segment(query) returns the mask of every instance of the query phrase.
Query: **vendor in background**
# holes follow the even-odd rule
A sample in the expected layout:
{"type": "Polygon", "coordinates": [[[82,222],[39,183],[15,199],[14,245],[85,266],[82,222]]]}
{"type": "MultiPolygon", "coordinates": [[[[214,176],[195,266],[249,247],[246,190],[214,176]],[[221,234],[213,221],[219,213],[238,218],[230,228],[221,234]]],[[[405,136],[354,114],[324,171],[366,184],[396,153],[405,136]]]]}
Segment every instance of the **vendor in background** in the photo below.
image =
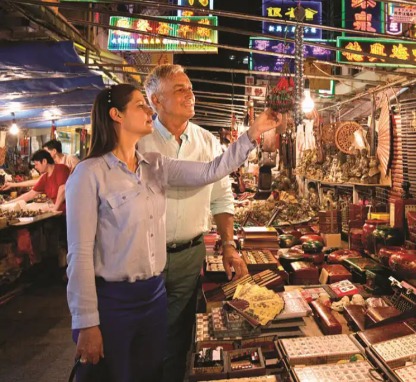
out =
{"type": "MultiPolygon", "coordinates": [[[[51,140],[42,145],[43,149],[49,153],[53,160],[54,164],[59,164],[66,165],[69,169],[71,173],[75,167],[79,162],[78,156],[67,154],[62,153],[62,145],[60,141],[56,140],[51,140]]],[[[15,183],[17,182],[5,182],[3,186],[0,189],[0,191],[4,191],[8,190],[12,188],[16,188],[33,187],[38,181],[38,179],[31,179],[26,181],[15,183]]]]}
{"type": "Polygon", "coordinates": [[[67,166],[70,170],[71,173],[75,167],[80,161],[77,156],[73,155],[67,154],[62,153],[62,143],[57,140],[51,140],[43,144],[42,148],[49,152],[53,159],[56,164],[63,164],[67,166]]]}
{"type": "Polygon", "coordinates": [[[121,84],[102,91],[98,94],[92,110],[91,123],[92,127],[91,148],[87,158],[79,164],[71,175],[66,186],[68,237],[68,302],[72,317],[73,338],[77,343],[76,357],[80,357],[81,366],[78,377],[87,381],[89,370],[95,370],[90,364],[99,364],[95,369],[107,369],[106,378],[99,381],[129,381],[160,382],[165,349],[167,318],[167,297],[162,274],[166,261],[166,201],[167,187],[199,187],[222,178],[243,162],[255,145],[256,140],[262,132],[278,126],[282,117],[270,110],[261,113],[246,133],[220,157],[208,163],[175,160],[157,153],[136,151],[136,143],[144,136],[152,133],[152,110],[147,104],[141,92],[131,85],[121,84]]]}
{"type": "Polygon", "coordinates": [[[54,204],[52,210],[64,212],[65,210],[65,184],[69,176],[70,172],[69,168],[65,165],[61,164],[56,164],[47,150],[40,149],[33,154],[32,159],[35,168],[41,175],[40,179],[35,180],[35,183],[32,189],[16,198],[9,201],[9,203],[21,200],[28,202],[33,200],[40,194],[45,194],[54,204]]]}
{"type": "MultiPolygon", "coordinates": [[[[35,168],[41,175],[31,190],[12,200],[7,203],[23,200],[27,202],[32,200],[40,194],[45,194],[54,203],[51,211],[59,211],[65,213],[65,185],[70,173],[69,169],[66,165],[60,164],[55,164],[50,154],[46,150],[40,149],[33,154],[32,159],[35,168]]],[[[47,241],[47,251],[42,256],[42,263],[51,281],[53,280],[66,281],[66,258],[67,252],[66,229],[66,223],[65,216],[56,216],[51,219],[48,219],[43,222],[43,231],[47,241]]]]}

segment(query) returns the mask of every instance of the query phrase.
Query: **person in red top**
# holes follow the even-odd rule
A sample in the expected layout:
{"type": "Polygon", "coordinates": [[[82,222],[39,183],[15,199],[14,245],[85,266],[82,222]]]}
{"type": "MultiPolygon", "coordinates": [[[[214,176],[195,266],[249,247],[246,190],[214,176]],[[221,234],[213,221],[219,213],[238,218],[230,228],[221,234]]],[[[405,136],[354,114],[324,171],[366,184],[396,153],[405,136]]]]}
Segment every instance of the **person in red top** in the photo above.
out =
{"type": "Polygon", "coordinates": [[[42,193],[46,194],[48,198],[52,200],[54,204],[52,210],[65,212],[65,184],[69,176],[70,172],[69,168],[65,165],[61,164],[55,164],[50,153],[43,149],[42,149],[35,152],[32,157],[35,169],[41,174],[40,178],[30,191],[10,201],[13,202],[23,200],[27,202],[33,200],[38,194],[42,193]]]}

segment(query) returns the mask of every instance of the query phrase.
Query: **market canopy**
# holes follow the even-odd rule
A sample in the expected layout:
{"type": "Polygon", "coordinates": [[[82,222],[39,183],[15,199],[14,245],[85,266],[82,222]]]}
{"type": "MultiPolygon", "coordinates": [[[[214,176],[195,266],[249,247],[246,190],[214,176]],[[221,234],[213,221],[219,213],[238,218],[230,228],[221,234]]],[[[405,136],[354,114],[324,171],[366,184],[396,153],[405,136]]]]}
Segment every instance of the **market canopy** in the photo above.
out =
{"type": "Polygon", "coordinates": [[[10,125],[14,118],[19,126],[25,128],[46,128],[51,127],[51,121],[54,120],[56,126],[70,126],[88,124],[90,120],[90,111],[95,98],[99,91],[104,88],[102,77],[83,66],[83,62],[74,49],[73,43],[69,41],[54,42],[33,41],[35,42],[5,42],[0,44],[0,126],[6,127],[10,125]],[[79,62],[80,66],[72,65],[79,62]],[[59,114],[52,114],[59,110],[59,114]],[[49,117],[44,114],[49,112],[49,117]],[[71,66],[65,65],[71,62],[71,66]]]}

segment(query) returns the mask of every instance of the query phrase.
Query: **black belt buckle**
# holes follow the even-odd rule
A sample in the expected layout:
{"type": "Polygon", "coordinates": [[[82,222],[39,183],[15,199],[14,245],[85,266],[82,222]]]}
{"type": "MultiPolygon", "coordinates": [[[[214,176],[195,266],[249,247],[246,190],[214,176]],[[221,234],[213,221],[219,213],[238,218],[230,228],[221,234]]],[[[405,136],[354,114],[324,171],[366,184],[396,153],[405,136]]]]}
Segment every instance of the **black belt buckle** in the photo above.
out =
{"type": "Polygon", "coordinates": [[[172,245],[167,245],[167,252],[173,253],[182,251],[183,250],[188,249],[198,244],[203,235],[201,234],[191,239],[189,242],[178,245],[176,243],[170,244],[172,245]]]}

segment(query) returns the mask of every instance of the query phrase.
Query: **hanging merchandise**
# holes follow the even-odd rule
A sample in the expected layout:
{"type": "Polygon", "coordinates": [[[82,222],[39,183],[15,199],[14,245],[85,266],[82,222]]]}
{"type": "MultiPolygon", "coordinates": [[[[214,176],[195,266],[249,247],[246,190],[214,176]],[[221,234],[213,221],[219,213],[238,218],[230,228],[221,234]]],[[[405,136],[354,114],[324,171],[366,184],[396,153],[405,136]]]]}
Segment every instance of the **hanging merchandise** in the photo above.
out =
{"type": "MultiPolygon", "coordinates": [[[[270,90],[267,96],[267,105],[273,110],[280,113],[284,114],[293,111],[294,105],[294,82],[292,78],[288,76],[281,76],[275,87],[270,90]]],[[[288,67],[287,64],[285,64],[284,74],[288,67]]],[[[289,74],[288,72],[285,73],[289,74]]]]}
{"type": "Polygon", "coordinates": [[[295,14],[297,22],[295,29],[295,53],[294,51],[295,59],[295,99],[294,112],[295,126],[299,125],[303,119],[302,102],[304,95],[304,27],[302,23],[305,17],[305,9],[301,6],[299,2],[295,10],[295,14]]]}
{"type": "Polygon", "coordinates": [[[56,125],[54,120],[52,120],[52,122],[50,134],[50,138],[51,140],[55,140],[56,138],[56,125]]]}

